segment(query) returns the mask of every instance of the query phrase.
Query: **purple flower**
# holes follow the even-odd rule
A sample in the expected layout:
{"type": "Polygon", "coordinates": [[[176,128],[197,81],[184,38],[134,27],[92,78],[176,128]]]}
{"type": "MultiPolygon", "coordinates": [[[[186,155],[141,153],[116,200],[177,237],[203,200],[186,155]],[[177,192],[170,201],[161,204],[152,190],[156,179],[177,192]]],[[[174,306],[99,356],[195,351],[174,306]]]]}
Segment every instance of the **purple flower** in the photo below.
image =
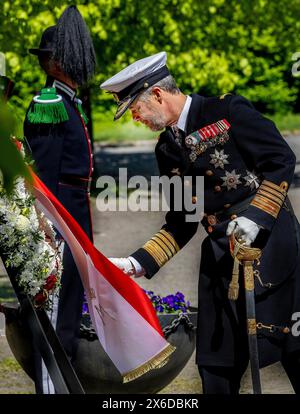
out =
{"type": "Polygon", "coordinates": [[[182,312],[186,313],[190,305],[190,302],[185,302],[184,295],[180,292],[176,292],[175,296],[171,294],[161,298],[159,295],[161,301],[157,302],[157,296],[155,295],[151,297],[148,293],[148,295],[154,306],[157,312],[173,313],[178,313],[182,312]]]}
{"type": "Polygon", "coordinates": [[[155,295],[151,297],[150,298],[153,303],[160,303],[161,301],[161,297],[157,295],[155,295]]]}
{"type": "Polygon", "coordinates": [[[176,295],[176,296],[180,302],[181,301],[184,302],[184,296],[181,292],[177,292],[176,295]]]}
{"type": "Polygon", "coordinates": [[[83,314],[89,313],[88,303],[87,302],[83,302],[82,311],[83,314]]]}
{"type": "Polygon", "coordinates": [[[144,289],[142,290],[150,297],[154,296],[154,292],[152,291],[148,291],[144,289]]]}
{"type": "MultiPolygon", "coordinates": [[[[164,297],[162,297],[159,295],[155,295],[153,291],[148,291],[144,289],[143,290],[149,298],[155,308],[156,312],[161,313],[186,313],[190,306],[190,301],[185,302],[185,296],[180,292],[178,292],[174,295],[171,294],[164,297]]],[[[82,314],[86,314],[89,313],[88,305],[85,293],[84,295],[84,300],[82,310],[82,314]]]]}

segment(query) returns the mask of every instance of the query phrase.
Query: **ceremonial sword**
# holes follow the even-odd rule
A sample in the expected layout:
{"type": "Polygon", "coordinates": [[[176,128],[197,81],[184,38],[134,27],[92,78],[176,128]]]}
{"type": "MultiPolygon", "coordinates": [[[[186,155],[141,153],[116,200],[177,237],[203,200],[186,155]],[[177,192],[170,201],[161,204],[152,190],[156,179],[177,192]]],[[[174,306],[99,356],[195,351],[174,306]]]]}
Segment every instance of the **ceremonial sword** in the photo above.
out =
{"type": "Polygon", "coordinates": [[[232,300],[237,300],[238,294],[239,264],[242,264],[243,268],[244,281],[246,306],[247,328],[249,353],[253,390],[254,394],[262,394],[259,367],[259,360],[257,336],[257,328],[255,304],[255,291],[253,265],[256,260],[258,263],[262,253],[261,249],[246,246],[239,242],[233,232],[230,238],[230,251],[234,259],[234,265],[232,279],[229,287],[228,298],[232,300]]]}

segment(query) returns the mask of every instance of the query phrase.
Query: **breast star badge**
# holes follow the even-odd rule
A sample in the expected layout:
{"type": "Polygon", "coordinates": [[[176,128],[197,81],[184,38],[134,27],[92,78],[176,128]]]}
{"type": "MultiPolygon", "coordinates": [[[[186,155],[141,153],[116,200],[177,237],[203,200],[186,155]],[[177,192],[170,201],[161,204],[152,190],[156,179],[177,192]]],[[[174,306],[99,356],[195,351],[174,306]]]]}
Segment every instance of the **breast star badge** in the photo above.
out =
{"type": "Polygon", "coordinates": [[[224,150],[222,150],[218,151],[216,148],[213,154],[210,154],[211,159],[210,163],[214,165],[215,168],[219,168],[224,169],[224,165],[229,163],[227,159],[228,159],[229,155],[225,154],[224,155],[224,150]]]}
{"type": "Polygon", "coordinates": [[[225,171],[225,176],[224,176],[220,178],[224,181],[223,182],[222,186],[227,188],[228,191],[233,189],[237,189],[237,185],[242,183],[239,179],[241,175],[242,174],[237,174],[235,170],[230,171],[232,172],[225,171]]]}
{"type": "Polygon", "coordinates": [[[252,190],[256,189],[260,186],[259,179],[255,174],[250,172],[247,170],[246,169],[247,175],[242,178],[246,181],[246,182],[245,186],[249,186],[251,189],[252,190]]]}

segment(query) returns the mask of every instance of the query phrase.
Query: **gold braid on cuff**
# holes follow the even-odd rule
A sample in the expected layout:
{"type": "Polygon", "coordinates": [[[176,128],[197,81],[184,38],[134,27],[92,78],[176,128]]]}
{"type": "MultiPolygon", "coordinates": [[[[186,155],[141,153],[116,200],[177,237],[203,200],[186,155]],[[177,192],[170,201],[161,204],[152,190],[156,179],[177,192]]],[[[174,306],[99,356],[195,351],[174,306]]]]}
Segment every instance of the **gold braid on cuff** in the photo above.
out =
{"type": "Polygon", "coordinates": [[[255,196],[250,205],[252,205],[258,208],[271,215],[275,218],[277,217],[286,197],[288,189],[288,182],[283,181],[279,186],[272,182],[265,179],[260,186],[255,196]]]}
{"type": "Polygon", "coordinates": [[[147,241],[143,247],[153,258],[160,267],[161,267],[177,253],[180,249],[176,241],[172,235],[166,231],[162,229],[157,233],[148,241],[147,241]]]}

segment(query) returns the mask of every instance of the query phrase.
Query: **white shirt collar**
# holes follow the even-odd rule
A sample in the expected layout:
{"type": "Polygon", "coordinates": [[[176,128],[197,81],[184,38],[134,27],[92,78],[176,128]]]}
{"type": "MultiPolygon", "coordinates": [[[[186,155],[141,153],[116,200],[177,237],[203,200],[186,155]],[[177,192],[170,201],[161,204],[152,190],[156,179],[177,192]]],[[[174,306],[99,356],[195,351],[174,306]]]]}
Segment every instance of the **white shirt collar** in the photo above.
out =
{"type": "Polygon", "coordinates": [[[186,132],[186,125],[188,113],[191,105],[192,99],[190,96],[186,96],[186,101],[182,111],[180,115],[177,123],[177,127],[184,132],[186,132]]]}
{"type": "Polygon", "coordinates": [[[72,99],[75,97],[76,93],[73,89],[64,83],[56,79],[55,79],[53,83],[53,87],[57,88],[61,90],[66,93],[66,94],[70,96],[71,100],[72,99]]]}

